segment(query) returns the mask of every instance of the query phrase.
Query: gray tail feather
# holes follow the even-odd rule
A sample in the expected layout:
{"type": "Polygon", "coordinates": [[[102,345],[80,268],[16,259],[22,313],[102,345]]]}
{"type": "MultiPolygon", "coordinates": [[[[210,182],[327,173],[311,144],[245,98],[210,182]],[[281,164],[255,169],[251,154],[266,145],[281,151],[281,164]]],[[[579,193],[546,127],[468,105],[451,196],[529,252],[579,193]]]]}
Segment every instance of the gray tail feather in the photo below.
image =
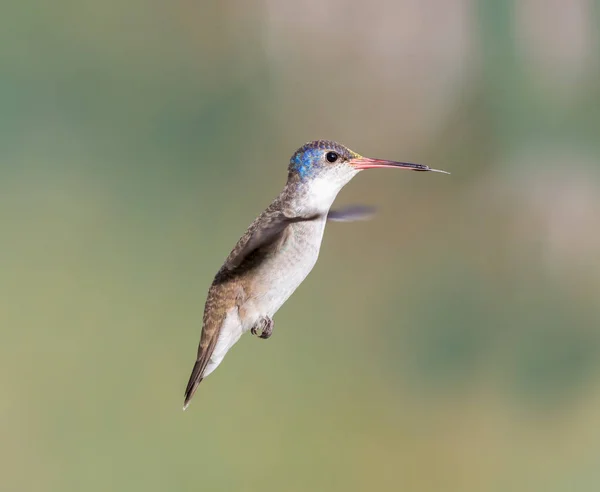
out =
{"type": "Polygon", "coordinates": [[[201,361],[197,360],[195,364],[186,389],[185,394],[183,410],[186,410],[198,386],[203,379],[201,375],[203,370],[202,366],[201,361]]]}

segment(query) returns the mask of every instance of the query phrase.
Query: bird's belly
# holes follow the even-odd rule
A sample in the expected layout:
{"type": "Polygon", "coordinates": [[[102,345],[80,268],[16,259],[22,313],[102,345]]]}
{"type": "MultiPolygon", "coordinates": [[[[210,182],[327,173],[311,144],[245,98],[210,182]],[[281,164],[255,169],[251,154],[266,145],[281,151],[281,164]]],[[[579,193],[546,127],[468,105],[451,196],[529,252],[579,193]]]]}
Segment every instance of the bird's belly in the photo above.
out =
{"type": "Polygon", "coordinates": [[[318,258],[321,243],[325,224],[325,219],[312,222],[293,224],[289,236],[278,252],[264,262],[257,276],[253,286],[253,300],[256,309],[262,315],[272,317],[304,280],[313,268],[318,258]]]}

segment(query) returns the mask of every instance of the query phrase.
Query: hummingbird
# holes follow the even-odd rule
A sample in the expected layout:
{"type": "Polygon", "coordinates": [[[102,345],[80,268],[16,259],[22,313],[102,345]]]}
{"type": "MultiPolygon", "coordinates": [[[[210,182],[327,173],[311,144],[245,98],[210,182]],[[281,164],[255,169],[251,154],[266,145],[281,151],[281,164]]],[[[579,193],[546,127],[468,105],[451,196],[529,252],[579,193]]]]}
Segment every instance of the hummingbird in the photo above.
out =
{"type": "Polygon", "coordinates": [[[357,205],[338,210],[330,210],[335,198],[343,187],[362,170],[377,168],[388,168],[449,173],[423,165],[363,157],[335,141],[317,140],[305,144],[294,153],[289,162],[287,181],[283,190],[253,222],[235,246],[216,275],[209,289],[203,316],[201,336],[194,366],[185,391],[183,410],[187,408],[199,384],[220,365],[229,350],[248,331],[262,339],[268,339],[272,334],[274,326],[273,317],[312,270],[318,258],[325,227],[327,221],[352,221],[366,219],[374,212],[368,207],[357,205]]]}

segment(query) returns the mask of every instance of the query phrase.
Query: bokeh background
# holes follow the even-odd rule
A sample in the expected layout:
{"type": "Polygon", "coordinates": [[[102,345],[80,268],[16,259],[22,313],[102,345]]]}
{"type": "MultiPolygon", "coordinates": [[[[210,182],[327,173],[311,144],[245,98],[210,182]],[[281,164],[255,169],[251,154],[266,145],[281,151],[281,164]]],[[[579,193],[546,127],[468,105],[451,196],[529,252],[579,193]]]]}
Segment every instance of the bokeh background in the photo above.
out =
{"type": "Polygon", "coordinates": [[[196,2],[82,1],[13,2],[3,5],[0,20],[0,490],[7,491],[484,491],[598,491],[600,482],[600,7],[594,0],[403,0],[399,1],[289,0],[196,2]],[[419,162],[450,171],[451,176],[381,170],[363,173],[342,191],[337,202],[377,205],[380,214],[370,222],[328,225],[318,267],[277,315],[274,335],[268,342],[245,336],[218,370],[202,384],[187,413],[181,411],[183,392],[194,360],[206,292],[216,270],[249,223],[283,188],[289,156],[304,142],[317,138],[336,139],[364,155],[419,162]]]}

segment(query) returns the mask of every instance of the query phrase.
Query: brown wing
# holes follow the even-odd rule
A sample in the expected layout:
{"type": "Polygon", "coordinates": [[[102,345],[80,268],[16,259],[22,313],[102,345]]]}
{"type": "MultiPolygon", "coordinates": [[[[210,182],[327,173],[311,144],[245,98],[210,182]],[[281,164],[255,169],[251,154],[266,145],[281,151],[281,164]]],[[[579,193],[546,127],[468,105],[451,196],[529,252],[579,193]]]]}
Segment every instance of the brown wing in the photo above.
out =
{"type": "Polygon", "coordinates": [[[267,209],[264,213],[255,220],[251,225],[244,236],[240,239],[226,260],[224,265],[228,270],[232,270],[238,267],[248,255],[257,249],[273,243],[280,239],[287,226],[291,223],[307,219],[295,217],[291,218],[286,216],[281,210],[271,210],[267,209]]]}

